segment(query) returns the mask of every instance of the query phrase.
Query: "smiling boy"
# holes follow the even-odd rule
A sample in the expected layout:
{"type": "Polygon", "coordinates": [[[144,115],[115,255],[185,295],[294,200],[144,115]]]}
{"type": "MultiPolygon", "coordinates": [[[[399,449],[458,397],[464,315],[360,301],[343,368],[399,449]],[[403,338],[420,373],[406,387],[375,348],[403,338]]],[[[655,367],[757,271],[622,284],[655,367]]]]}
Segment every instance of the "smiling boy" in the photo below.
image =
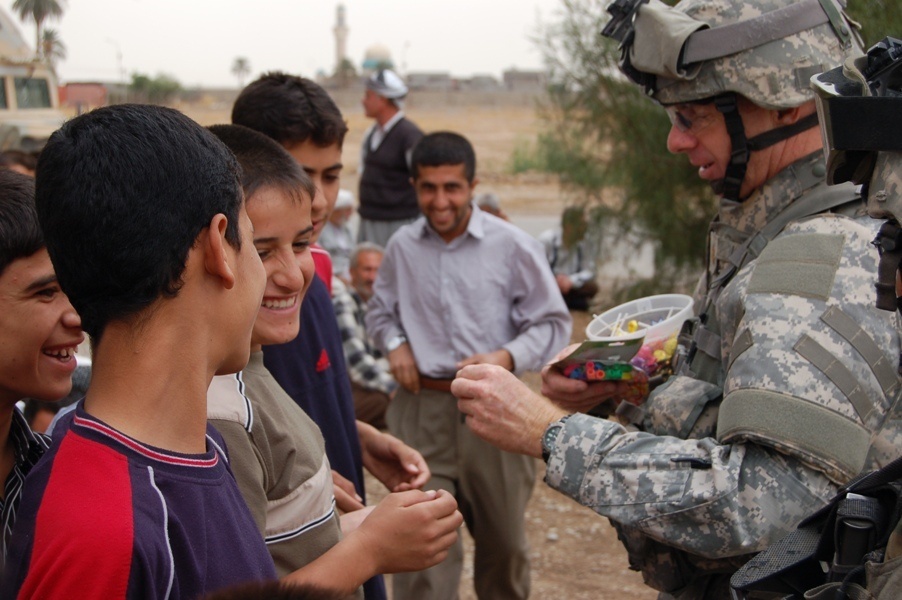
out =
{"type": "Polygon", "coordinates": [[[34,179],[14,172],[3,170],[0,174],[0,331],[4,332],[0,350],[0,482],[4,482],[0,489],[0,573],[5,560],[8,540],[16,515],[24,478],[47,448],[47,439],[32,432],[15,404],[26,397],[54,400],[64,397],[71,389],[71,376],[76,366],[75,349],[83,340],[80,318],[60,289],[45,246],[34,205],[34,179]]]}
{"type": "Polygon", "coordinates": [[[93,345],[92,381],[85,399],[56,426],[53,445],[29,475],[13,535],[0,597],[108,598],[141,597],[194,598],[218,588],[276,577],[272,562],[228,467],[221,438],[206,422],[206,391],[213,376],[241,370],[248,360],[251,332],[265,283],[264,269],[253,247],[251,224],[244,209],[238,166],[228,149],[207,131],[177,111],[160,107],[121,105],[95,110],[69,121],[51,137],[42,154],[36,182],[37,212],[60,285],[80,314],[93,345]]]}
{"type": "Polygon", "coordinates": [[[363,522],[342,541],[341,528],[334,506],[331,471],[320,429],[284,391],[263,364],[262,346],[288,342],[299,335],[301,303],[315,274],[310,248],[313,234],[310,205],[316,189],[297,163],[275,141],[256,131],[236,125],[219,125],[210,128],[235,154],[242,167],[242,185],[246,194],[247,210],[254,227],[254,244],[268,277],[251,339],[251,358],[246,368],[237,374],[215,377],[208,392],[208,418],[229,444],[232,469],[281,576],[289,575],[292,582],[313,583],[325,590],[351,595],[369,578],[379,573],[431,566],[444,557],[461,519],[451,495],[411,491],[393,494],[375,510],[353,520],[363,522]]]}

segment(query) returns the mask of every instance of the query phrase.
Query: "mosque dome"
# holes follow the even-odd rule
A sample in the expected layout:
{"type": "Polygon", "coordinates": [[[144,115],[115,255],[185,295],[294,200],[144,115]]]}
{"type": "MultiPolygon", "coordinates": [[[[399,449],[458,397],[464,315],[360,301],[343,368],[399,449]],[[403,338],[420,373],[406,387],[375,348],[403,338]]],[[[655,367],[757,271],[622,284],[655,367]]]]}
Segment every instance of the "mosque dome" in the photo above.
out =
{"type": "Polygon", "coordinates": [[[392,59],[390,50],[385,46],[381,44],[374,44],[366,49],[363,64],[362,66],[364,70],[374,71],[380,68],[394,68],[394,63],[392,59]]]}

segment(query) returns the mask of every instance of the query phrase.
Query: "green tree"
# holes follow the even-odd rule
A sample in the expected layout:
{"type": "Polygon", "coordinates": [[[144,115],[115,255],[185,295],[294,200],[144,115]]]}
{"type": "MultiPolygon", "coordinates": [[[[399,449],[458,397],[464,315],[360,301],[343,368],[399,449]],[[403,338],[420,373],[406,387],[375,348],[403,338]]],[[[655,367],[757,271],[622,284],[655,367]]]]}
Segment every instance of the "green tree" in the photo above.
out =
{"type": "Polygon", "coordinates": [[[49,18],[60,18],[63,13],[65,3],[61,0],[14,0],[12,7],[18,14],[22,20],[33,20],[36,26],[36,41],[35,48],[36,56],[41,57],[43,49],[43,22],[49,18]]]}
{"type": "Polygon", "coordinates": [[[600,206],[594,213],[617,220],[623,231],[638,232],[656,246],[656,276],[654,282],[644,282],[630,294],[643,294],[655,289],[668,290],[686,288],[702,263],[707,226],[715,210],[713,195],[684,157],[671,155],[666,151],[665,142],[670,126],[666,113],[642,95],[639,88],[625,80],[617,69],[618,52],[615,43],[598,35],[608,18],[603,0],[563,0],[557,19],[546,25],[537,38],[549,73],[550,87],[539,109],[545,125],[537,141],[536,162],[544,169],[558,174],[565,191],[573,201],[600,206]]]}
{"type": "MultiPolygon", "coordinates": [[[[664,144],[671,124],[663,111],[645,97],[639,88],[625,80],[616,68],[619,55],[616,43],[599,35],[608,20],[607,0],[562,0],[556,16],[539,30],[536,41],[545,59],[551,84],[539,110],[545,126],[532,150],[518,149],[513,159],[518,165],[528,164],[558,175],[570,200],[602,207],[596,214],[615,218],[624,228],[639,232],[656,245],[656,276],[653,281],[641,282],[625,293],[626,297],[686,287],[703,264],[707,226],[716,209],[716,199],[685,158],[669,154],[664,144]]],[[[863,25],[863,33],[868,46],[891,34],[902,37],[902,8],[897,0],[849,0],[848,14],[863,25]]]]}
{"type": "Polygon", "coordinates": [[[897,0],[849,0],[847,11],[850,17],[862,25],[862,33],[866,46],[869,47],[878,42],[888,35],[898,38],[902,36],[902,4],[897,0]]]}
{"type": "Polygon", "coordinates": [[[46,28],[43,32],[41,50],[42,55],[49,65],[52,71],[56,72],[56,66],[59,61],[67,59],[67,49],[61,38],[56,30],[52,28],[46,28]]]}
{"type": "Polygon", "coordinates": [[[250,63],[246,57],[236,57],[233,62],[231,69],[232,74],[235,75],[238,81],[238,88],[243,90],[245,78],[250,74],[250,63]]]}
{"type": "Polygon", "coordinates": [[[155,77],[150,77],[144,74],[138,73],[133,73],[131,82],[129,86],[129,92],[130,96],[133,101],[143,102],[153,104],[165,104],[172,100],[178,93],[182,91],[182,86],[174,77],[164,74],[159,74],[155,77]]]}

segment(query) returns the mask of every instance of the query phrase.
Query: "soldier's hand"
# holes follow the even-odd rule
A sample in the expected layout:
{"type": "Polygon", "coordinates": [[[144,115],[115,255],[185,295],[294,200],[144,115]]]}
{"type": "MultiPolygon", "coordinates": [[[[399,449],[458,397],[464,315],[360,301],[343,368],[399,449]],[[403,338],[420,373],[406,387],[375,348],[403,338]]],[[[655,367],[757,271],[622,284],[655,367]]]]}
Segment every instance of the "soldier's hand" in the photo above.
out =
{"type": "Polygon", "coordinates": [[[419,374],[413,354],[410,347],[409,343],[405,342],[397,348],[389,353],[388,358],[391,372],[397,382],[405,389],[414,394],[418,393],[420,389],[419,380],[419,374]]]}
{"type": "Polygon", "coordinates": [[[603,402],[610,400],[617,402],[624,397],[629,389],[628,383],[621,381],[586,382],[581,380],[568,378],[558,369],[551,365],[573,352],[579,345],[574,344],[563,349],[543,368],[541,373],[542,379],[541,393],[562,408],[570,412],[585,412],[603,402]]]}
{"type": "Polygon", "coordinates": [[[457,373],[457,378],[452,382],[451,391],[458,399],[458,408],[465,416],[466,423],[475,434],[503,450],[538,457],[542,455],[541,438],[547,426],[568,413],[546,399],[535,394],[512,373],[495,365],[468,365],[457,373]]]}

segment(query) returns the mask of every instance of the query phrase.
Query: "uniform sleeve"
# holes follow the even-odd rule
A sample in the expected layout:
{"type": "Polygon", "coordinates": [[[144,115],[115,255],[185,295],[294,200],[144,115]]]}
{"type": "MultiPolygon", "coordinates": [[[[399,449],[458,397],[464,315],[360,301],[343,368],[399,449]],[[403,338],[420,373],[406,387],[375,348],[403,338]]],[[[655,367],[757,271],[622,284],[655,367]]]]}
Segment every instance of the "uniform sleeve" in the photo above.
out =
{"type": "Polygon", "coordinates": [[[627,432],[617,424],[580,415],[567,421],[548,465],[548,484],[594,510],[669,546],[710,558],[725,557],[758,551],[790,531],[803,518],[824,506],[842,484],[863,468],[874,468],[890,457],[876,457],[869,441],[885,420],[898,384],[899,339],[893,315],[875,309],[873,283],[878,258],[871,244],[873,224],[828,214],[791,225],[730,283],[718,299],[717,314],[725,375],[723,387],[679,375],[654,392],[647,403],[646,432],[627,432]]]}
{"type": "Polygon", "coordinates": [[[516,249],[511,275],[512,300],[511,317],[519,333],[515,338],[502,346],[512,355],[516,373],[538,369],[558,351],[570,341],[572,320],[549,268],[540,244],[534,240],[529,240],[516,249]]]}
{"type": "Polygon", "coordinates": [[[761,550],[793,529],[802,518],[821,508],[838,488],[823,474],[803,465],[799,460],[755,444],[720,444],[713,438],[688,440],[639,432],[627,432],[617,423],[577,414],[566,422],[548,463],[546,481],[550,486],[600,514],[673,547],[710,558],[740,555],[761,550]]]}
{"type": "Polygon", "coordinates": [[[257,447],[252,441],[251,434],[240,424],[234,421],[215,419],[208,420],[222,436],[228,449],[229,465],[244,499],[262,536],[265,536],[267,499],[266,486],[266,476],[263,466],[263,460],[257,447]]]}

